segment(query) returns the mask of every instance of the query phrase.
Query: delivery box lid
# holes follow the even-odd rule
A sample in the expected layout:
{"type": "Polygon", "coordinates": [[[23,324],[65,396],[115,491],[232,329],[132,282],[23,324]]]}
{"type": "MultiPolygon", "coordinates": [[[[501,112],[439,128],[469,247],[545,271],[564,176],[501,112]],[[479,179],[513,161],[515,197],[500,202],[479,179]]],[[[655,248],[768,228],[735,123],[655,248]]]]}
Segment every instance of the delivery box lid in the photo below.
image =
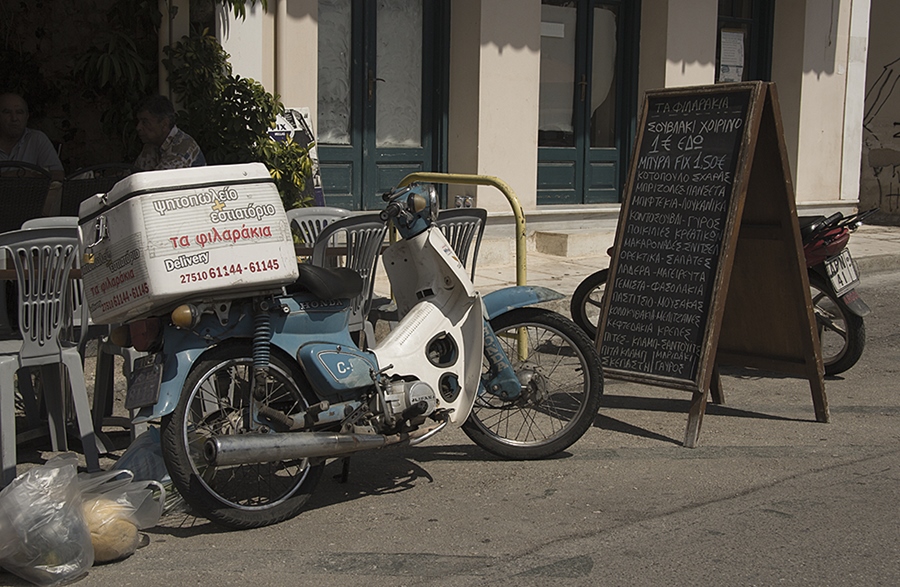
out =
{"type": "Polygon", "coordinates": [[[219,165],[178,169],[136,172],[118,181],[108,193],[95,194],[82,202],[79,208],[80,224],[92,220],[103,211],[132,197],[148,193],[160,193],[171,191],[222,185],[239,185],[243,183],[256,183],[273,181],[265,165],[261,163],[247,163],[245,164],[219,165]]]}

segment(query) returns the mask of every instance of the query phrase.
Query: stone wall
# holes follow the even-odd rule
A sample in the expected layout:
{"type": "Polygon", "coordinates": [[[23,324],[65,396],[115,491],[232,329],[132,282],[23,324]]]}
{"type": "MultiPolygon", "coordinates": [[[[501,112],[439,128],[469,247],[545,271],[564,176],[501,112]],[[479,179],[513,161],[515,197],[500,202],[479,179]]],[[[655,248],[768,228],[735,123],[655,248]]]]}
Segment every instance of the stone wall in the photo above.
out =
{"type": "Polygon", "coordinates": [[[893,0],[872,0],[871,8],[863,139],[862,168],[860,194],[860,209],[865,210],[876,206],[880,207],[879,222],[900,225],[900,82],[900,45],[897,41],[897,26],[900,21],[900,4],[893,0]]]}

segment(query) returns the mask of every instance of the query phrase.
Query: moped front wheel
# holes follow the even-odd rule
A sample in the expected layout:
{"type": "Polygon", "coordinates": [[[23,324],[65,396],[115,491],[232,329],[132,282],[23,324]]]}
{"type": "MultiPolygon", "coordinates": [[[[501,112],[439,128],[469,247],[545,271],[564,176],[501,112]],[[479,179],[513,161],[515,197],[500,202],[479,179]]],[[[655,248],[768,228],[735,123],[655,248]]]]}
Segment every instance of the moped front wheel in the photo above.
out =
{"type": "Polygon", "coordinates": [[[194,365],[186,380],[176,409],[162,420],[161,433],[163,457],[176,489],[193,509],[214,522],[233,529],[245,529],[271,525],[293,517],[301,511],[321,477],[324,463],[312,464],[306,459],[222,466],[211,466],[204,457],[204,444],[212,435],[261,434],[269,432],[247,417],[254,401],[289,415],[311,404],[312,392],[300,386],[306,380],[293,363],[273,349],[263,399],[251,399],[253,375],[252,349],[249,341],[228,341],[213,349],[194,365]]]}
{"type": "Polygon", "coordinates": [[[520,308],[501,315],[490,322],[522,385],[522,394],[514,400],[505,400],[482,389],[462,430],[478,445],[489,452],[508,459],[525,460],[545,458],[563,451],[579,439],[592,424],[599,409],[603,391],[603,381],[600,360],[592,342],[572,321],[554,312],[537,308],[520,308]]]}
{"type": "Polygon", "coordinates": [[[809,277],[812,300],[822,356],[825,375],[837,375],[850,369],[861,358],[865,345],[865,327],[863,318],[853,313],[843,300],[834,296],[833,291],[824,278],[810,270],[809,277]]]}

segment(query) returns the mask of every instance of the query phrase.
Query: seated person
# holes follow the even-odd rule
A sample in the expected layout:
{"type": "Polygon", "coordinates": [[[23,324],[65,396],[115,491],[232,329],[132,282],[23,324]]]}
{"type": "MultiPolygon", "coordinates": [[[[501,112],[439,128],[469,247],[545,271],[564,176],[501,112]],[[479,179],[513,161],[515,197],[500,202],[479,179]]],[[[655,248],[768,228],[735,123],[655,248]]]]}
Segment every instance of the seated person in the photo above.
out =
{"type": "Polygon", "coordinates": [[[157,170],[205,166],[206,162],[202,152],[195,140],[175,125],[175,109],[167,97],[159,95],[149,97],[141,103],[137,111],[137,134],[145,146],[133,165],[140,170],[157,170]]]}
{"type": "Polygon", "coordinates": [[[29,113],[27,103],[20,95],[11,92],[0,94],[0,161],[21,161],[41,167],[51,172],[55,179],[62,179],[63,173],[63,167],[56,151],[48,137],[42,132],[38,130],[27,128],[29,113]]]}
{"type": "Polygon", "coordinates": [[[29,112],[27,104],[21,95],[10,92],[0,93],[0,161],[20,161],[38,166],[49,171],[53,181],[44,204],[43,214],[48,216],[59,213],[61,189],[61,182],[64,177],[64,170],[56,150],[47,136],[41,131],[28,128],[29,112]]]}

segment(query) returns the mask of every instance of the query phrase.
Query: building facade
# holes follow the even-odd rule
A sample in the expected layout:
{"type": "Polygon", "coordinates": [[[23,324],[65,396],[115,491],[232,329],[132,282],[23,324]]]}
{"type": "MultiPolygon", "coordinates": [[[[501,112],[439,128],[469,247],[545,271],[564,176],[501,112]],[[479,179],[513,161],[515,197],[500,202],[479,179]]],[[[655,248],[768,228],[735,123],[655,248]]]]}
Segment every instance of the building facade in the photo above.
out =
{"type": "MultiPolygon", "coordinates": [[[[217,33],[238,74],[259,80],[288,107],[309,107],[315,127],[327,203],[355,209],[379,208],[377,195],[414,170],[498,176],[512,187],[530,219],[615,219],[626,176],[643,94],[648,89],[759,79],[776,82],[799,210],[852,210],[860,201],[860,185],[877,167],[863,165],[863,124],[880,129],[867,154],[879,164],[877,182],[897,184],[895,152],[884,146],[884,122],[900,108],[866,104],[870,0],[477,0],[269,0],[267,12],[256,5],[242,22],[223,10],[217,14],[217,33]]],[[[446,191],[451,206],[457,197],[469,197],[498,216],[510,212],[504,196],[490,187],[450,186],[446,191]]],[[[888,77],[881,85],[894,87],[900,54],[881,64],[888,77]]],[[[891,0],[872,0],[872,6],[887,5],[891,0]]],[[[897,18],[881,18],[885,28],[897,18]]]]}

